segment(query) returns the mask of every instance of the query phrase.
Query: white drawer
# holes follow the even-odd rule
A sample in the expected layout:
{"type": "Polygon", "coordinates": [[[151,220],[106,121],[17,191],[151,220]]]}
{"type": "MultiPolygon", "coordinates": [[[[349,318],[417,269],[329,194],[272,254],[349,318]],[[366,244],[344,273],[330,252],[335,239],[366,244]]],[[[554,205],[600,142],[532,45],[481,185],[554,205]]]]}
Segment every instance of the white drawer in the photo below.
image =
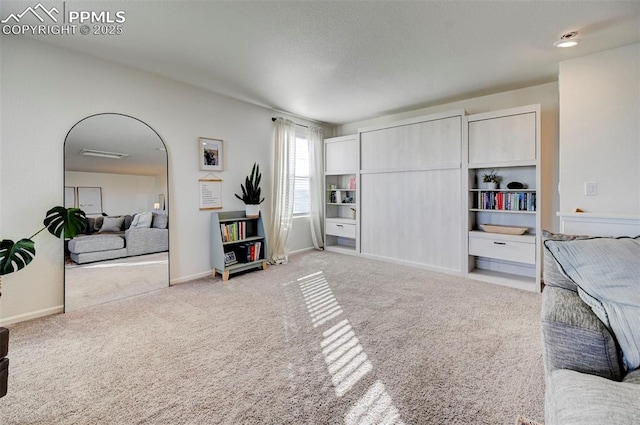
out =
{"type": "Polygon", "coordinates": [[[332,222],[326,221],[326,227],[325,231],[327,235],[331,235],[350,238],[355,238],[356,233],[355,224],[349,224],[337,222],[332,222]]]}
{"type": "Polygon", "coordinates": [[[536,256],[536,247],[535,243],[520,242],[498,237],[494,238],[485,238],[487,237],[478,238],[471,236],[469,238],[469,254],[471,255],[504,260],[530,264],[535,264],[536,256]]]}

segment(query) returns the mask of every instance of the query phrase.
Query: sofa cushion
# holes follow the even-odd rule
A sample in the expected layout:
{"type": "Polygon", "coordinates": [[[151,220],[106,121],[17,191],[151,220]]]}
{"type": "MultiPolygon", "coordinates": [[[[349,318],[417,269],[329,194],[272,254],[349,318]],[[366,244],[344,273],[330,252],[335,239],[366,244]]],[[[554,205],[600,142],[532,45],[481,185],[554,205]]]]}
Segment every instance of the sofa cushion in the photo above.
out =
{"type": "Polygon", "coordinates": [[[151,210],[146,212],[138,213],[134,215],[130,228],[147,228],[151,227],[153,216],[151,210]]]}
{"type": "MultiPolygon", "coordinates": [[[[543,283],[547,286],[554,286],[563,288],[577,292],[577,285],[561,273],[555,260],[552,255],[545,246],[543,254],[543,283]]],[[[559,233],[554,233],[543,229],[542,234],[542,242],[549,240],[572,240],[590,238],[590,236],[582,235],[574,235],[559,233]]]]}
{"type": "Polygon", "coordinates": [[[116,232],[121,231],[124,221],[124,217],[120,216],[116,217],[106,216],[108,217],[104,217],[102,225],[99,231],[102,232],[116,232]]]}
{"type": "Polygon", "coordinates": [[[622,382],[635,384],[640,386],[640,368],[635,370],[634,370],[627,373],[624,378],[622,382]]]}
{"type": "Polygon", "coordinates": [[[578,285],[580,297],[591,307],[594,312],[614,333],[622,351],[624,365],[631,370],[640,367],[640,278],[640,236],[635,238],[624,237],[618,238],[596,238],[568,241],[545,241],[545,245],[559,264],[563,273],[578,285]]]}
{"type": "Polygon", "coordinates": [[[618,381],[622,378],[624,370],[620,362],[618,350],[615,340],[610,332],[585,303],[581,299],[577,293],[563,288],[547,286],[544,289],[541,316],[541,325],[543,345],[543,357],[545,370],[547,375],[558,369],[568,369],[599,376],[618,381]]]}
{"type": "Polygon", "coordinates": [[[556,370],[548,377],[546,385],[545,425],[619,425],[636,424],[640,415],[640,386],[636,384],[616,382],[604,378],[581,373],[569,370],[556,370]]]}
{"type": "Polygon", "coordinates": [[[69,252],[76,254],[112,250],[124,248],[125,242],[124,238],[120,235],[104,234],[95,234],[93,235],[79,236],[69,241],[69,252]]]}
{"type": "Polygon", "coordinates": [[[161,214],[153,213],[152,227],[154,228],[165,229],[168,227],[168,216],[166,215],[161,214]]]}

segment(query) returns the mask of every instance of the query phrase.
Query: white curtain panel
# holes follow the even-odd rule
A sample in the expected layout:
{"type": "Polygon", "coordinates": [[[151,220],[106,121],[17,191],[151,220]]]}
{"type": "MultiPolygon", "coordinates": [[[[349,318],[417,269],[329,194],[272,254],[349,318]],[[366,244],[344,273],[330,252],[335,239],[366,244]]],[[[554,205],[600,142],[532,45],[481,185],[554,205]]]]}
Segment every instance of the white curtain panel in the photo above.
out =
{"type": "Polygon", "coordinates": [[[288,260],[288,254],[286,246],[292,224],[294,197],[295,169],[295,125],[293,121],[279,117],[275,120],[274,137],[274,174],[272,190],[272,211],[268,233],[269,249],[269,263],[274,264],[286,264],[288,260]]]}
{"type": "Polygon", "coordinates": [[[310,205],[310,224],[312,240],[315,248],[321,251],[324,247],[323,233],[324,213],[324,184],[323,186],[324,174],[323,156],[324,136],[323,129],[314,127],[309,128],[309,164],[310,162],[309,175],[310,205]]]}

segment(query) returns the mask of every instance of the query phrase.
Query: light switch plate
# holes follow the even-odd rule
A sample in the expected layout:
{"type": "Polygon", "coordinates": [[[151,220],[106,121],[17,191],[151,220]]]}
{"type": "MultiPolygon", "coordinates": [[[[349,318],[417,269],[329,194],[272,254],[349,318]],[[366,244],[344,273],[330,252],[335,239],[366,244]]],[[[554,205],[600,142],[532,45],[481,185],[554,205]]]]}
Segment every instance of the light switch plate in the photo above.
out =
{"type": "Polygon", "coordinates": [[[585,182],[585,186],[584,190],[586,196],[596,196],[598,192],[597,191],[597,183],[595,182],[585,182]]]}

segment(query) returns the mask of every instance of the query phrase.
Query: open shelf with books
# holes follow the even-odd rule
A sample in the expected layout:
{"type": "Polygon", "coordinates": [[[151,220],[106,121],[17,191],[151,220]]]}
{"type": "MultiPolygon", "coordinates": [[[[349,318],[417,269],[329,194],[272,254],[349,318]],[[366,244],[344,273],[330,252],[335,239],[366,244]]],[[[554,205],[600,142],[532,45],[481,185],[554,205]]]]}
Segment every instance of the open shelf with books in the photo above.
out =
{"type": "Polygon", "coordinates": [[[244,211],[232,211],[230,212],[212,212],[211,217],[211,263],[213,277],[219,272],[224,282],[229,279],[230,274],[257,268],[267,269],[266,257],[267,249],[265,232],[261,216],[257,218],[250,218],[246,216],[244,211]]]}
{"type": "Polygon", "coordinates": [[[325,249],[347,253],[356,253],[357,243],[356,235],[358,224],[357,216],[358,204],[358,184],[357,135],[352,135],[325,139],[325,231],[325,249]]]}
{"type": "Polygon", "coordinates": [[[540,213],[539,209],[540,191],[540,115],[539,104],[512,109],[468,116],[468,156],[467,209],[469,217],[467,224],[467,268],[469,277],[508,286],[539,292],[541,269],[539,258],[540,240],[540,213]]]}

